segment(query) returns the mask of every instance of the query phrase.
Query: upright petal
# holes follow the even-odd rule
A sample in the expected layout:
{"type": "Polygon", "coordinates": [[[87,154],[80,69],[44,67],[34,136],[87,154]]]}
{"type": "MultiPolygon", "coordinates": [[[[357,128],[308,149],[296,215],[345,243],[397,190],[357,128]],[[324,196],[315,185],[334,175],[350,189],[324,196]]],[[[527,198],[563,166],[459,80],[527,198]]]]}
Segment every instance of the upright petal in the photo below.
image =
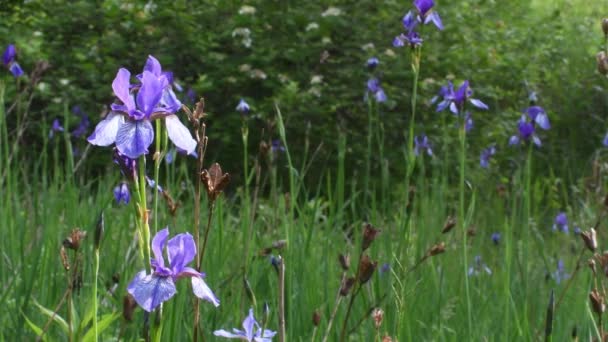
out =
{"type": "Polygon", "coordinates": [[[156,77],[160,76],[162,72],[162,68],[160,63],[156,58],[151,55],[149,55],[145,65],[144,67],[144,71],[148,71],[155,75],[156,77]]]}
{"type": "Polygon", "coordinates": [[[9,44],[3,54],[3,63],[6,65],[8,65],[15,59],[16,55],[16,49],[14,44],[9,44]]]}
{"type": "Polygon", "coordinates": [[[244,320],[242,324],[248,341],[252,341],[254,336],[255,331],[255,327],[256,321],[254,317],[253,310],[254,309],[250,308],[249,313],[246,319],[244,320]]]}
{"type": "Polygon", "coordinates": [[[124,118],[121,114],[114,112],[110,112],[106,118],[99,122],[94,131],[92,135],[87,139],[91,144],[99,146],[108,146],[112,144],[116,141],[117,133],[120,127],[124,122],[124,118]]]}
{"type": "Polygon", "coordinates": [[[196,141],[192,137],[190,132],[187,127],[184,126],[176,115],[170,115],[165,118],[165,122],[169,138],[179,148],[183,150],[188,154],[190,154],[194,152],[197,146],[196,141]]]}
{"type": "Polygon", "coordinates": [[[547,114],[544,112],[540,112],[536,117],[534,121],[535,121],[536,124],[543,129],[546,130],[550,129],[550,123],[547,114]]]}
{"type": "Polygon", "coordinates": [[[13,62],[10,67],[9,69],[15,78],[22,76],[24,72],[20,65],[16,62],[13,62]]]}
{"type": "Polygon", "coordinates": [[[184,268],[188,264],[194,260],[197,250],[193,237],[188,233],[183,233],[177,235],[168,241],[167,249],[170,266],[174,273],[175,274],[179,274],[184,268]]]}
{"type": "MultiPolygon", "coordinates": [[[[139,109],[146,114],[147,118],[151,114],[160,101],[162,97],[163,91],[163,82],[151,72],[144,70],[142,78],[142,85],[137,95],[137,104],[139,109]]],[[[165,81],[166,84],[166,78],[165,81]]]]}
{"type": "Polygon", "coordinates": [[[429,15],[427,16],[424,23],[426,24],[430,22],[434,22],[433,23],[439,30],[443,30],[444,28],[442,21],[439,15],[436,11],[434,11],[429,15]]]}
{"type": "Polygon", "coordinates": [[[182,103],[178,100],[175,94],[172,89],[168,88],[163,91],[160,103],[163,108],[163,110],[167,111],[171,113],[175,113],[179,111],[182,107],[182,103]]]}
{"type": "Polygon", "coordinates": [[[123,103],[129,111],[135,109],[135,103],[130,93],[130,78],[131,74],[128,70],[124,68],[120,68],[112,84],[112,86],[114,93],[123,103]]]}
{"type": "Polygon", "coordinates": [[[152,240],[151,247],[156,261],[159,266],[164,266],[163,250],[165,246],[165,243],[168,237],[169,233],[168,228],[164,228],[156,233],[152,240]]]}
{"type": "Polygon", "coordinates": [[[148,153],[148,148],[151,144],[154,138],[154,130],[150,121],[146,120],[135,121],[129,120],[123,123],[119,128],[116,137],[116,146],[120,152],[130,158],[135,159],[140,156],[148,153]]]}
{"type": "Polygon", "coordinates": [[[191,280],[193,292],[197,297],[207,301],[211,303],[216,307],[220,306],[220,302],[217,297],[212,291],[201,277],[192,277],[191,280]]]}
{"type": "Polygon", "coordinates": [[[473,99],[470,99],[471,104],[476,107],[480,109],[487,110],[490,108],[483,102],[481,100],[472,98],[473,99]]]}
{"type": "Polygon", "coordinates": [[[127,290],[141,307],[148,312],[152,311],[163,302],[171,298],[176,292],[175,285],[170,277],[160,277],[153,275],[146,275],[144,271],[140,271],[128,286],[127,290]]]}

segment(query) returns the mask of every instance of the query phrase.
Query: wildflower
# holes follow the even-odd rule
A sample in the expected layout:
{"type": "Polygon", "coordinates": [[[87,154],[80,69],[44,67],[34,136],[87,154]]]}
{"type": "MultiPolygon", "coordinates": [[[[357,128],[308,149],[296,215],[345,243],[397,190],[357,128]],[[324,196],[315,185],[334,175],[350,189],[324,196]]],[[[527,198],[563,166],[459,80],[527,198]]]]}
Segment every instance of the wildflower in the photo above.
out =
{"type": "Polygon", "coordinates": [[[267,329],[263,329],[255,319],[253,313],[253,309],[250,307],[249,314],[242,324],[244,330],[233,328],[231,332],[222,329],[214,331],[215,336],[230,338],[235,338],[244,340],[250,342],[270,342],[272,338],[276,335],[276,332],[267,329]]]}
{"type": "Polygon", "coordinates": [[[282,143],[280,139],[273,139],[271,145],[271,151],[275,153],[280,152],[285,152],[286,149],[285,148],[282,144],[282,143]]]}
{"type": "Polygon", "coordinates": [[[53,120],[51,128],[49,132],[49,138],[51,139],[53,138],[55,133],[64,132],[64,128],[65,127],[61,126],[59,119],[58,120],[57,118],[53,120]]]}
{"type": "Polygon", "coordinates": [[[532,106],[525,110],[518,123],[518,135],[511,136],[509,140],[509,145],[514,145],[519,144],[522,140],[527,141],[531,139],[534,144],[540,147],[542,143],[539,137],[535,133],[537,125],[543,129],[548,130],[550,126],[547,116],[543,109],[537,106],[532,106]]]}
{"type": "Polygon", "coordinates": [[[546,113],[542,107],[538,106],[531,106],[525,110],[525,112],[531,120],[532,121],[541,128],[545,130],[546,130],[550,129],[550,125],[548,117],[546,113]]]}
{"type": "Polygon", "coordinates": [[[380,85],[380,81],[376,78],[370,78],[367,82],[367,91],[366,96],[367,98],[368,94],[372,94],[373,95],[376,102],[381,103],[386,101],[387,97],[383,89],[380,85]]]}
{"type": "Polygon", "coordinates": [[[557,284],[559,284],[564,280],[568,279],[571,276],[567,273],[566,273],[564,264],[563,260],[559,259],[557,263],[557,266],[556,270],[553,274],[553,276],[557,284]]]}
{"type": "Polygon", "coordinates": [[[240,99],[240,100],[236,108],[237,111],[244,115],[249,113],[250,109],[250,107],[244,99],[240,99]]]}
{"type": "Polygon", "coordinates": [[[367,68],[371,70],[375,69],[379,63],[379,59],[375,57],[372,57],[368,59],[366,63],[367,68]]]}
{"type": "Polygon", "coordinates": [[[114,143],[120,152],[130,158],[134,159],[148,153],[148,149],[154,138],[154,130],[151,123],[152,120],[164,118],[168,136],[176,146],[192,154],[196,146],[196,142],[192,137],[188,129],[183,125],[175,114],[181,107],[181,103],[177,99],[171,88],[172,74],[162,71],[160,63],[153,56],[149,56],[143,71],[144,72],[136,77],[141,84],[132,85],[130,82],[131,74],[126,68],[120,68],[112,84],[113,92],[123,104],[112,104],[110,114],[96,126],[94,133],[87,139],[91,144],[102,146],[108,146],[114,143]],[[131,90],[135,90],[137,94],[131,94],[131,90]]]}
{"type": "MultiPolygon", "coordinates": [[[[452,81],[448,81],[448,85],[441,88],[439,94],[443,99],[437,106],[436,112],[439,112],[444,110],[449,107],[450,111],[454,114],[459,114],[459,111],[463,109],[467,100],[474,106],[480,109],[485,110],[489,109],[489,107],[479,99],[471,98],[473,92],[469,85],[469,81],[465,80],[455,92],[452,81]]],[[[439,97],[435,97],[432,102],[436,101],[439,97]]]]}
{"type": "Polygon", "coordinates": [[[24,72],[20,66],[16,61],[16,49],[14,44],[9,44],[6,49],[3,55],[3,63],[9,70],[15,78],[22,76],[24,72]]]}
{"type": "Polygon", "coordinates": [[[90,125],[90,121],[88,116],[84,113],[81,113],[81,116],[80,121],[78,125],[71,133],[73,137],[78,138],[86,134],[87,131],[90,125]]]}
{"type": "Polygon", "coordinates": [[[113,193],[114,191],[114,196],[117,203],[117,204],[121,204],[121,200],[124,204],[128,204],[130,200],[130,195],[129,190],[127,184],[123,182],[114,188],[113,193]]]}
{"type": "Polygon", "coordinates": [[[439,30],[443,30],[444,26],[443,27],[442,21],[438,13],[433,10],[434,4],[434,0],[414,0],[414,5],[418,13],[417,20],[418,22],[422,22],[425,24],[432,22],[439,30]]]}
{"type": "Polygon", "coordinates": [[[128,286],[127,291],[144,310],[151,312],[163,302],[174,296],[176,292],[175,281],[184,277],[191,277],[193,292],[197,297],[208,301],[215,306],[219,306],[219,300],[203,280],[205,274],[185,265],[193,261],[198,250],[192,237],[189,233],[178,234],[167,242],[169,231],[166,227],[155,235],[152,242],[152,250],[155,257],[150,261],[153,271],[149,276],[144,269],[138,273],[128,286]],[[163,251],[166,247],[169,265],[165,267],[163,251]]]}
{"type": "Polygon", "coordinates": [[[608,134],[607,132],[602,141],[603,146],[608,147],[608,134]]]}
{"type": "Polygon", "coordinates": [[[155,180],[146,175],[145,178],[146,182],[151,189],[155,189],[158,190],[159,194],[163,192],[163,188],[159,185],[157,184],[155,180]]]}
{"type": "Polygon", "coordinates": [[[496,149],[494,145],[491,146],[483,150],[482,151],[480,157],[480,166],[484,168],[488,168],[490,159],[496,153],[496,149]]]}
{"type": "Polygon", "coordinates": [[[497,245],[500,243],[501,235],[499,232],[496,232],[491,235],[491,239],[494,244],[497,245]]]}
{"type": "Polygon", "coordinates": [[[491,269],[484,263],[483,262],[481,256],[477,255],[474,259],[474,264],[468,268],[468,276],[475,276],[479,275],[482,271],[489,275],[493,274],[492,273],[491,269]]]}
{"type": "Polygon", "coordinates": [[[412,30],[413,31],[410,31],[406,34],[401,34],[393,39],[393,47],[402,47],[406,45],[407,44],[412,48],[418,47],[422,45],[423,40],[419,35],[418,33],[412,30]]]}
{"type": "Polygon", "coordinates": [[[135,159],[130,158],[123,154],[116,148],[114,148],[113,162],[118,165],[120,169],[122,174],[130,180],[134,180],[137,167],[137,163],[135,159]]]}
{"type": "Polygon", "coordinates": [[[557,231],[559,228],[562,232],[567,233],[569,232],[568,224],[568,220],[565,212],[559,212],[556,216],[554,222],[554,224],[552,228],[553,231],[557,231]]]}
{"type": "Polygon", "coordinates": [[[414,137],[414,141],[415,145],[414,150],[415,155],[418,156],[422,150],[426,150],[427,154],[430,156],[434,155],[429,141],[427,136],[423,134],[423,135],[414,137]]]}

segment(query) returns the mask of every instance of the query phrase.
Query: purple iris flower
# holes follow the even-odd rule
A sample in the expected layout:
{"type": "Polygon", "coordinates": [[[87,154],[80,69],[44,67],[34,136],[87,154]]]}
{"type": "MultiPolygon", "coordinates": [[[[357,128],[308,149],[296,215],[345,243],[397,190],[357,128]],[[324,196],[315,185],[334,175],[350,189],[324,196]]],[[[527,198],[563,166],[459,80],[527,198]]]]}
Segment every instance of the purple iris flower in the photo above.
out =
{"type": "Polygon", "coordinates": [[[491,269],[483,262],[481,256],[477,255],[478,256],[475,256],[473,265],[470,266],[468,270],[468,276],[476,276],[480,274],[481,272],[485,272],[486,274],[491,275],[492,273],[491,269]]]}
{"type": "Polygon", "coordinates": [[[248,114],[250,110],[250,106],[248,104],[244,99],[240,99],[240,100],[236,108],[237,111],[244,115],[248,114]]]}
{"type": "Polygon", "coordinates": [[[196,103],[196,95],[195,91],[191,88],[190,87],[186,93],[186,95],[187,101],[188,101],[192,104],[196,103]]]}
{"type": "Polygon", "coordinates": [[[16,49],[14,44],[9,44],[3,54],[3,63],[9,70],[15,78],[22,76],[24,72],[20,66],[16,61],[16,49]]]}
{"type": "Polygon", "coordinates": [[[603,146],[608,147],[608,132],[604,137],[602,141],[603,145],[603,146]]]}
{"type": "Polygon", "coordinates": [[[423,40],[416,31],[412,30],[407,33],[408,34],[403,34],[403,33],[398,36],[395,37],[393,41],[393,46],[396,47],[402,47],[406,45],[406,44],[413,48],[417,47],[422,45],[423,40]]]}
{"type": "Polygon", "coordinates": [[[117,203],[119,205],[122,201],[124,204],[128,204],[130,200],[130,195],[129,190],[127,184],[123,182],[114,188],[114,196],[117,203]]]}
{"type": "Polygon", "coordinates": [[[73,130],[71,134],[76,138],[78,138],[86,134],[90,125],[90,121],[88,115],[83,112],[80,109],[80,107],[75,106],[75,109],[78,109],[78,112],[73,112],[77,115],[80,116],[80,121],[77,127],[73,130]]]}
{"type": "Polygon", "coordinates": [[[249,314],[242,324],[244,330],[233,328],[231,332],[227,331],[223,329],[214,331],[214,336],[224,337],[233,339],[234,338],[244,340],[250,342],[271,342],[272,338],[276,335],[275,331],[264,329],[262,332],[262,329],[258,322],[257,322],[254,317],[253,311],[252,307],[249,311],[249,314]]]}
{"type": "Polygon", "coordinates": [[[54,137],[55,133],[64,132],[64,128],[61,124],[59,120],[57,118],[53,120],[51,128],[49,134],[49,138],[51,139],[54,137]]]}
{"type": "Polygon", "coordinates": [[[567,273],[566,273],[564,264],[563,260],[559,259],[557,263],[557,267],[555,273],[554,271],[553,276],[557,284],[562,283],[560,282],[567,279],[571,276],[567,273]]]}
{"type": "Polygon", "coordinates": [[[497,245],[500,243],[501,235],[499,232],[496,232],[491,235],[491,239],[494,244],[497,245]]]}
{"type": "Polygon", "coordinates": [[[496,149],[494,145],[491,146],[483,150],[482,151],[480,157],[480,166],[484,168],[488,168],[490,159],[496,153],[496,149]]]}
{"type": "Polygon", "coordinates": [[[380,85],[380,81],[376,78],[372,77],[367,82],[367,87],[366,98],[369,98],[369,94],[373,95],[374,98],[376,102],[381,103],[385,102],[387,99],[387,97],[383,89],[380,85]]]}
{"type": "MultiPolygon", "coordinates": [[[[437,106],[436,112],[444,111],[448,107],[453,114],[458,115],[460,110],[463,108],[467,100],[474,106],[480,109],[485,110],[489,109],[489,107],[479,99],[471,98],[473,92],[469,85],[469,81],[465,80],[455,92],[452,81],[448,81],[448,85],[441,88],[439,94],[443,99],[437,106]]],[[[435,97],[432,102],[436,101],[439,97],[435,97]]]]}
{"type": "Polygon", "coordinates": [[[432,156],[433,154],[432,148],[427,136],[425,135],[420,135],[422,136],[417,136],[413,139],[415,144],[414,151],[415,155],[417,156],[419,155],[421,151],[425,150],[429,156],[432,156]]]}
{"type": "Polygon", "coordinates": [[[545,130],[546,130],[550,129],[550,125],[548,117],[546,113],[542,107],[538,106],[531,106],[525,110],[525,112],[531,120],[532,121],[541,128],[545,130]]]}
{"type": "Polygon", "coordinates": [[[553,231],[557,231],[558,229],[565,233],[569,232],[568,224],[568,220],[567,216],[565,212],[559,212],[556,216],[554,222],[554,224],[552,228],[553,231]]]}
{"type": "Polygon", "coordinates": [[[436,11],[432,11],[434,4],[434,0],[414,0],[414,5],[418,13],[418,20],[427,24],[431,21],[439,30],[443,30],[444,27],[441,19],[439,15],[436,11]]]}
{"type": "Polygon", "coordinates": [[[375,69],[379,63],[379,59],[375,57],[371,57],[373,58],[369,58],[366,63],[367,68],[371,70],[375,69]]]}
{"type": "Polygon", "coordinates": [[[171,74],[162,72],[160,64],[153,56],[149,56],[142,74],[137,77],[140,83],[135,85],[130,84],[131,74],[126,68],[119,69],[112,85],[115,94],[123,104],[111,104],[112,112],[96,126],[94,133],[87,139],[91,144],[102,146],[108,146],[114,143],[120,152],[130,158],[134,159],[148,153],[148,149],[154,138],[154,130],[150,121],[155,119],[164,118],[169,138],[178,147],[192,153],[196,147],[196,142],[192,137],[187,127],[183,125],[174,113],[182,107],[171,89],[171,74]],[[132,90],[138,94],[131,94],[132,90]]]}
{"type": "Polygon", "coordinates": [[[465,129],[465,133],[466,131],[467,133],[471,131],[474,125],[474,122],[472,118],[472,114],[470,112],[466,112],[465,115],[464,121],[465,121],[464,125],[465,129]]]}
{"type": "Polygon", "coordinates": [[[118,165],[120,169],[122,174],[129,179],[134,180],[137,168],[137,160],[130,158],[123,154],[116,148],[114,148],[113,162],[118,165]]]}
{"type": "Polygon", "coordinates": [[[550,125],[548,117],[543,108],[538,106],[531,106],[524,111],[518,123],[518,135],[511,136],[509,140],[509,145],[514,145],[519,144],[522,140],[527,141],[531,139],[533,143],[539,147],[543,144],[540,139],[536,134],[536,125],[542,129],[546,130],[550,129],[550,125]]]}
{"type": "Polygon", "coordinates": [[[279,139],[273,139],[271,143],[271,151],[276,153],[279,152],[283,152],[285,151],[285,147],[282,144],[281,140],[279,139]]]}
{"type": "Polygon", "coordinates": [[[146,274],[145,269],[138,273],[128,286],[127,290],[144,310],[151,312],[163,302],[168,300],[175,295],[176,291],[175,281],[184,277],[190,277],[194,294],[199,298],[209,301],[216,307],[220,304],[219,300],[203,280],[205,274],[185,265],[193,261],[197,251],[194,240],[189,233],[178,234],[167,242],[169,231],[166,227],[155,235],[152,242],[152,249],[154,256],[150,262],[153,270],[152,274],[146,274]],[[166,249],[169,265],[165,266],[163,254],[163,249],[166,249]]]}

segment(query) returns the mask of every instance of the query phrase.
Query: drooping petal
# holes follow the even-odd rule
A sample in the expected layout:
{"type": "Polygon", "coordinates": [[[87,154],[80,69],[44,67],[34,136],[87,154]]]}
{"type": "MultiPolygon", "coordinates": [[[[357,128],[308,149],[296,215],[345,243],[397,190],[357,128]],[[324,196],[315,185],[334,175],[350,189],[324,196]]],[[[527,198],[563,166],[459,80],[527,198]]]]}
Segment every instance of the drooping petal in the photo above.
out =
{"type": "Polygon", "coordinates": [[[176,115],[170,115],[165,118],[165,122],[169,138],[179,148],[183,150],[188,154],[190,154],[194,152],[197,146],[196,141],[192,137],[190,132],[187,127],[184,126],[176,115]]]}
{"type": "Polygon", "coordinates": [[[169,263],[171,268],[175,274],[179,274],[184,268],[188,264],[193,261],[197,252],[195,243],[193,237],[188,233],[181,233],[169,240],[167,244],[167,251],[169,263]]]}
{"type": "Polygon", "coordinates": [[[124,68],[120,68],[112,84],[112,86],[114,93],[123,103],[126,107],[127,111],[135,110],[135,103],[130,93],[130,78],[131,74],[128,70],[124,68]]]}
{"type": "Polygon", "coordinates": [[[451,102],[447,100],[442,100],[437,106],[436,111],[439,112],[443,111],[444,110],[449,107],[451,102]]]}
{"type": "Polygon", "coordinates": [[[455,102],[450,102],[449,106],[450,110],[453,114],[457,115],[459,112],[457,105],[455,102]]]}
{"type": "Polygon", "coordinates": [[[162,93],[160,104],[163,110],[167,111],[171,113],[175,113],[179,111],[182,107],[182,103],[178,100],[174,92],[169,88],[162,93]]]}
{"type": "Polygon", "coordinates": [[[414,5],[418,11],[420,15],[424,17],[429,10],[434,6],[434,1],[432,0],[414,0],[414,5]]]}
{"type": "Polygon", "coordinates": [[[22,76],[24,72],[20,66],[17,62],[13,62],[10,67],[9,69],[15,78],[22,76]]]}
{"type": "Polygon", "coordinates": [[[520,141],[518,136],[514,135],[512,136],[511,136],[509,140],[508,145],[510,145],[510,146],[519,144],[520,141]]]}
{"type": "Polygon", "coordinates": [[[486,110],[490,109],[489,108],[485,103],[478,99],[473,99],[475,98],[471,99],[470,100],[471,104],[476,107],[480,109],[486,110]]]}
{"type": "Polygon", "coordinates": [[[191,280],[193,292],[197,297],[207,301],[211,303],[216,307],[220,306],[220,302],[217,297],[212,291],[201,277],[192,277],[191,280]]]}
{"type": "Polygon", "coordinates": [[[550,123],[547,114],[544,112],[540,112],[536,117],[534,121],[539,127],[545,130],[551,129],[550,128],[550,123]]]}
{"type": "Polygon", "coordinates": [[[402,22],[403,25],[406,30],[406,31],[410,31],[414,29],[418,22],[416,18],[416,17],[412,11],[408,11],[408,13],[403,17],[402,22]]]}
{"type": "Polygon", "coordinates": [[[6,65],[8,65],[15,59],[16,55],[16,49],[14,44],[9,44],[3,54],[3,63],[6,65]]]}
{"type": "Polygon", "coordinates": [[[434,22],[433,23],[439,30],[443,30],[444,28],[442,21],[439,15],[436,11],[434,11],[429,15],[427,16],[424,23],[426,24],[430,22],[434,22]]]}
{"type": "Polygon", "coordinates": [[[169,234],[168,228],[164,228],[156,233],[152,241],[151,246],[154,256],[156,263],[160,266],[164,266],[163,250],[165,246],[165,243],[169,234]]]}
{"type": "Polygon", "coordinates": [[[147,59],[146,63],[144,67],[144,71],[148,71],[155,75],[156,77],[160,76],[162,72],[162,68],[160,63],[156,58],[151,55],[149,55],[147,59]]]}
{"type": "Polygon", "coordinates": [[[403,35],[399,35],[401,36],[397,36],[394,38],[392,43],[393,47],[397,48],[405,46],[404,41],[402,38],[403,35]]]}
{"type": "Polygon", "coordinates": [[[153,274],[151,275],[146,275],[144,271],[140,271],[128,286],[127,290],[141,307],[148,312],[152,311],[163,302],[171,298],[176,292],[175,285],[170,277],[159,277],[153,274]]]}
{"type": "Polygon", "coordinates": [[[602,142],[605,147],[608,147],[608,132],[604,137],[602,142]]]}
{"type": "Polygon", "coordinates": [[[108,146],[112,144],[116,141],[117,135],[119,128],[124,122],[124,118],[121,114],[114,112],[110,112],[106,118],[99,122],[94,131],[92,135],[87,139],[91,144],[99,146],[108,146]]]}
{"type": "Polygon", "coordinates": [[[541,147],[542,143],[540,139],[537,135],[533,135],[532,138],[533,143],[538,147],[541,147]]]}
{"type": "Polygon", "coordinates": [[[144,70],[142,77],[142,85],[138,92],[136,101],[139,108],[148,118],[160,101],[162,97],[163,91],[163,83],[167,83],[166,78],[164,82],[163,82],[151,72],[144,70]]]}
{"type": "Polygon", "coordinates": [[[254,317],[253,310],[254,309],[250,308],[249,313],[247,317],[243,322],[242,324],[248,341],[250,341],[253,339],[255,331],[255,327],[256,321],[254,317]]]}
{"type": "Polygon", "coordinates": [[[151,144],[154,138],[154,130],[150,121],[146,120],[135,121],[129,120],[123,123],[119,128],[116,137],[116,146],[120,152],[130,158],[135,159],[140,156],[148,153],[148,148],[151,144]]]}
{"type": "Polygon", "coordinates": [[[217,330],[212,333],[216,336],[230,338],[235,338],[242,339],[244,338],[244,334],[243,334],[239,331],[234,330],[238,333],[237,334],[226,331],[227,330],[219,329],[221,330],[217,330]]]}

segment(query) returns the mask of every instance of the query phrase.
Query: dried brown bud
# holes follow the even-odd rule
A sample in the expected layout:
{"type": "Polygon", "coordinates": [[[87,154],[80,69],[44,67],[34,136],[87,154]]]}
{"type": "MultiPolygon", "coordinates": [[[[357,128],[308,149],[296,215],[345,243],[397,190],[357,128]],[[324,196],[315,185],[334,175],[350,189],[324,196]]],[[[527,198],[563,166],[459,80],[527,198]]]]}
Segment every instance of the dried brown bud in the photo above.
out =
{"type": "Polygon", "coordinates": [[[433,246],[428,250],[426,255],[431,256],[433,256],[444,253],[445,251],[445,243],[443,242],[441,242],[433,246]]]}
{"type": "Polygon", "coordinates": [[[194,111],[193,115],[194,119],[198,120],[204,118],[206,115],[204,111],[205,101],[204,103],[204,98],[201,98],[199,102],[196,103],[195,111],[194,111]]]}
{"type": "Polygon", "coordinates": [[[589,298],[591,302],[593,310],[599,315],[601,316],[605,310],[605,302],[603,296],[601,295],[597,289],[593,289],[589,294],[589,298]]]}
{"type": "Polygon", "coordinates": [[[476,227],[473,225],[469,226],[469,227],[467,231],[467,236],[470,237],[474,237],[476,234],[476,227]]]}
{"type": "Polygon", "coordinates": [[[137,304],[135,300],[130,294],[126,294],[123,298],[123,318],[128,322],[132,322],[133,318],[133,313],[137,306],[137,304]]]}
{"type": "Polygon", "coordinates": [[[601,268],[602,272],[608,277],[608,252],[604,252],[604,253],[600,255],[596,255],[595,258],[601,268]]]}
{"type": "Polygon", "coordinates": [[[393,340],[389,335],[385,335],[382,339],[382,342],[393,342],[393,340]]]}
{"type": "Polygon", "coordinates": [[[592,258],[588,260],[588,265],[592,271],[595,277],[597,274],[596,261],[592,258]]]}
{"type": "Polygon", "coordinates": [[[347,277],[349,278],[343,278],[343,279],[340,290],[340,295],[343,296],[347,296],[349,293],[356,280],[356,279],[352,277],[347,277]]]}
{"type": "Polygon", "coordinates": [[[75,228],[67,238],[62,243],[64,247],[70,249],[74,250],[78,250],[82,241],[86,236],[86,232],[85,231],[81,231],[79,228],[75,228]]]}
{"type": "Polygon", "coordinates": [[[174,201],[174,200],[168,192],[167,190],[163,190],[161,194],[165,200],[170,214],[174,217],[176,216],[177,209],[179,208],[180,204],[179,202],[174,201]]]}
{"type": "Polygon", "coordinates": [[[60,250],[60,255],[62,264],[65,270],[68,271],[70,270],[70,265],[68,256],[64,246],[62,246],[60,250]]]}
{"type": "Polygon", "coordinates": [[[286,245],[287,247],[287,240],[278,240],[273,242],[271,246],[261,249],[259,253],[260,256],[266,256],[270,254],[273,250],[282,250],[286,245]]]}
{"type": "Polygon", "coordinates": [[[604,18],[603,17],[601,26],[603,31],[606,37],[607,36],[608,38],[608,18],[604,18]]]}
{"type": "Polygon", "coordinates": [[[348,271],[348,270],[350,267],[350,256],[348,255],[340,254],[339,257],[339,261],[341,266],[344,271],[348,271]]]}
{"type": "Polygon", "coordinates": [[[580,234],[584,242],[587,247],[591,252],[595,252],[598,246],[597,241],[596,232],[594,228],[590,228],[590,230],[588,231],[583,232],[580,234]]]}
{"type": "Polygon", "coordinates": [[[372,262],[368,255],[365,254],[361,257],[359,265],[359,270],[357,276],[358,281],[362,284],[364,284],[369,281],[375,270],[377,266],[378,262],[374,261],[372,262]]]}
{"type": "Polygon", "coordinates": [[[321,315],[318,309],[313,312],[312,319],[313,324],[316,328],[320,323],[321,317],[321,315]]]}
{"type": "Polygon", "coordinates": [[[384,311],[380,308],[374,308],[372,312],[372,316],[374,323],[375,328],[378,330],[380,327],[382,323],[384,316],[384,311]]]}
{"type": "Polygon", "coordinates": [[[206,189],[208,196],[210,202],[213,203],[230,181],[230,177],[228,173],[223,173],[221,167],[218,163],[214,163],[209,170],[203,170],[201,175],[202,181],[206,189]]]}
{"type": "Polygon", "coordinates": [[[365,223],[363,229],[364,229],[363,233],[362,250],[363,251],[365,251],[371,244],[375,239],[377,235],[379,232],[379,230],[375,228],[370,224],[369,223],[365,223]]]}
{"type": "Polygon", "coordinates": [[[600,51],[596,56],[597,65],[597,69],[602,75],[606,75],[608,72],[608,57],[604,51],[600,51]]]}
{"type": "Polygon", "coordinates": [[[448,217],[445,222],[443,228],[441,232],[444,234],[445,234],[451,231],[456,225],[456,219],[452,216],[448,216],[448,217]]]}

